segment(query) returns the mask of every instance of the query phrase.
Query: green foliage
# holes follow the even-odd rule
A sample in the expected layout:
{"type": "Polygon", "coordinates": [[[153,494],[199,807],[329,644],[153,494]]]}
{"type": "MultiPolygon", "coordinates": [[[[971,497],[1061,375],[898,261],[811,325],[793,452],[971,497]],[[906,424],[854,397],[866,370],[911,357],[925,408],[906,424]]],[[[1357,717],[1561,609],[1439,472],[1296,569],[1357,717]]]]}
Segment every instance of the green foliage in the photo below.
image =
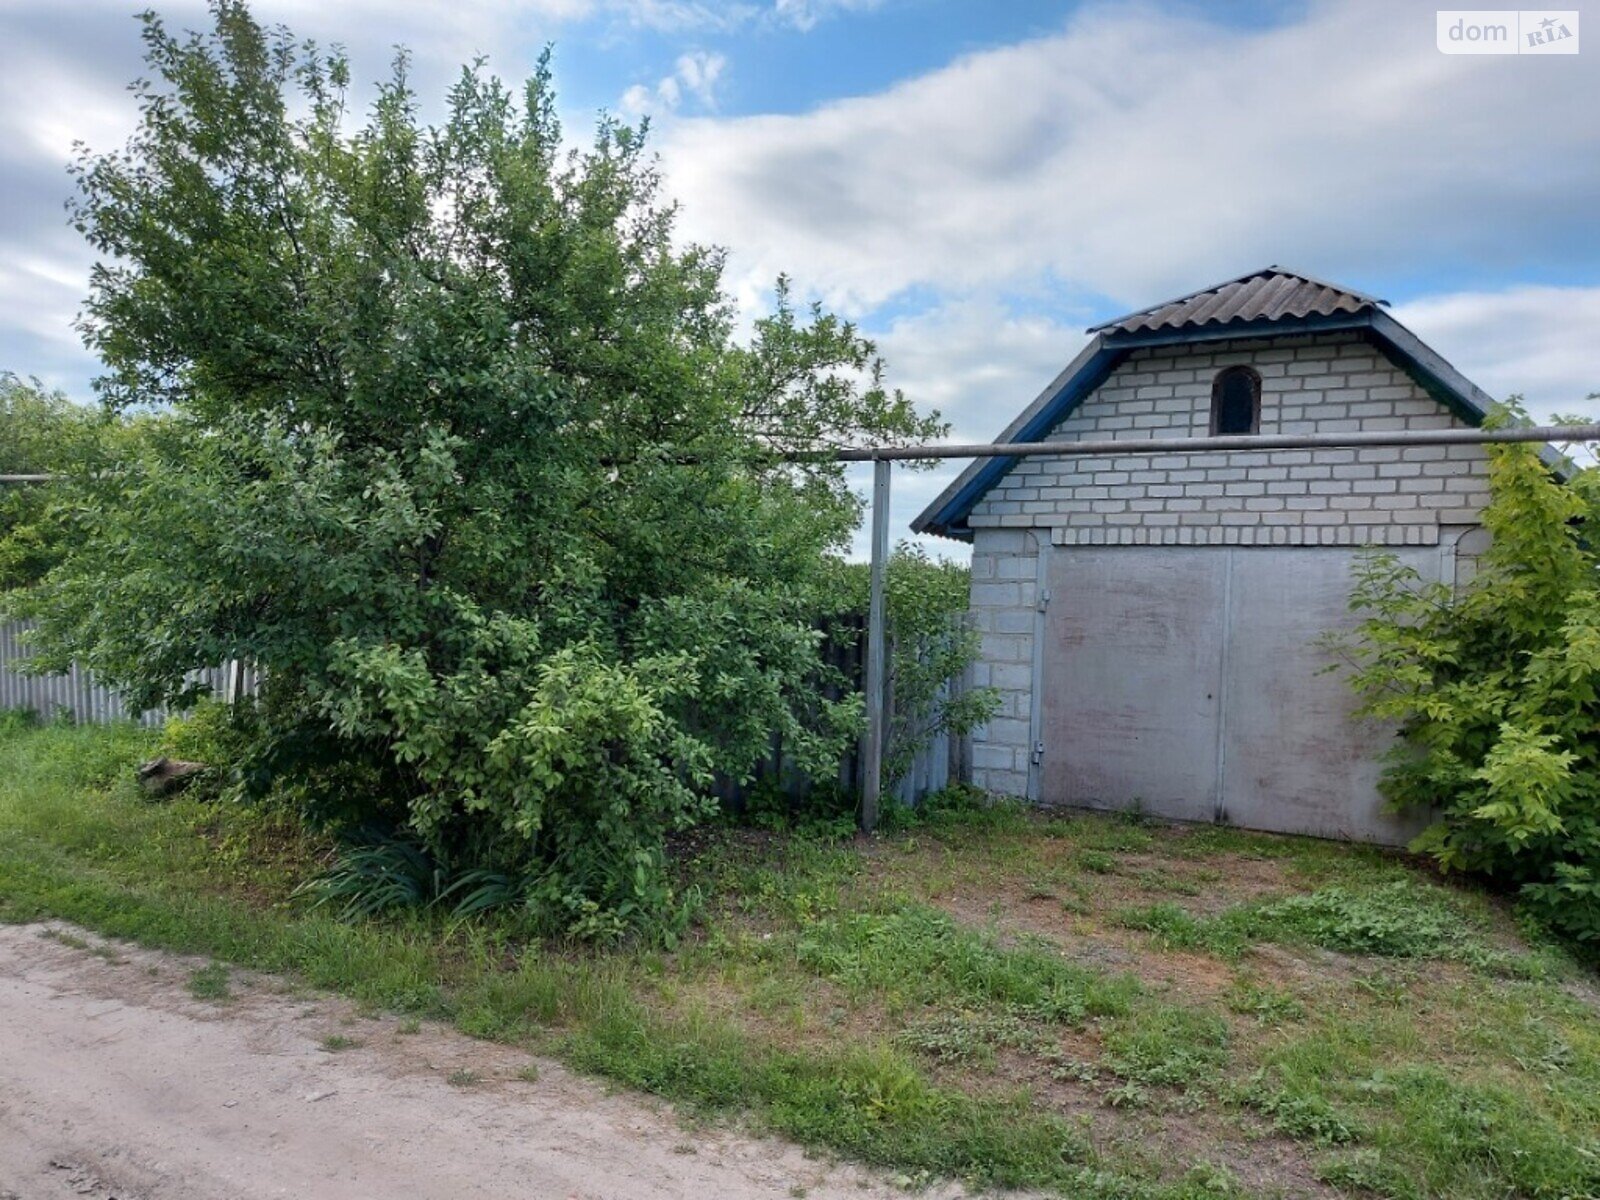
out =
{"type": "Polygon", "coordinates": [[[1225,957],[1237,957],[1248,946],[1253,931],[1250,927],[1254,916],[1252,912],[1235,909],[1213,917],[1194,916],[1173,902],[1160,903],[1122,910],[1116,916],[1117,924],[1151,934],[1161,946],[1176,949],[1200,949],[1225,957]]]}
{"type": "Polygon", "coordinates": [[[1257,932],[1272,934],[1281,940],[1298,938],[1326,948],[1345,952],[1400,958],[1453,959],[1475,965],[1488,965],[1495,958],[1457,908],[1442,901],[1437,893],[1401,880],[1378,888],[1358,890],[1335,886],[1291,897],[1263,907],[1251,923],[1257,932]]]}
{"type": "MultiPolygon", "coordinates": [[[[1367,614],[1356,637],[1343,644],[1354,663],[1353,681],[1368,714],[1400,722],[1405,740],[1392,752],[1382,786],[1399,808],[1436,812],[1440,818],[1415,844],[1449,869],[1477,872],[1518,891],[1528,908],[1553,929],[1584,942],[1600,943],[1600,545],[1594,535],[1600,503],[1600,473],[1568,463],[1562,480],[1526,444],[1487,447],[1492,500],[1483,517],[1492,539],[1471,580],[1457,589],[1425,581],[1391,554],[1369,553],[1359,567],[1351,607],[1367,614]]],[[[1521,416],[1514,407],[1496,417],[1503,421],[1521,416]]]]}
{"type": "Polygon", "coordinates": [[[218,963],[211,963],[192,972],[188,985],[191,995],[200,1000],[223,1001],[231,998],[229,971],[225,965],[218,963]]]}
{"type": "Polygon", "coordinates": [[[1401,1183],[1398,1194],[1450,1195],[1459,1177],[1486,1176],[1497,1195],[1559,1198],[1593,1196],[1600,1187],[1600,1144],[1593,1129],[1566,1129],[1528,1104],[1527,1099],[1496,1083],[1463,1083],[1434,1066],[1413,1066],[1375,1073],[1364,1088],[1368,1095],[1404,1115],[1409,1145],[1387,1137],[1384,1151],[1404,1153],[1425,1146],[1430,1161],[1423,1171],[1424,1189],[1401,1183]]]}
{"type": "Polygon", "coordinates": [[[985,1016],[968,1012],[956,1014],[941,1014],[907,1028],[896,1037],[896,1043],[940,1062],[992,1061],[996,1047],[1007,1047],[1038,1053],[1044,1048],[1042,1037],[1024,1022],[1013,1016],[985,1016]]]}
{"type": "Polygon", "coordinates": [[[941,912],[917,905],[907,905],[888,912],[863,912],[809,923],[794,950],[801,964],[850,989],[889,989],[910,999],[950,1000],[973,1007],[994,1004],[1013,1016],[1078,1026],[1092,1017],[1126,1014],[1139,987],[1130,977],[1115,977],[1071,963],[1051,949],[1040,946],[1001,947],[992,937],[961,927],[941,912]]]}
{"type": "Polygon", "coordinates": [[[236,773],[241,794],[287,796],[319,822],[405,826],[435,861],[522,879],[529,908],[574,935],[609,937],[677,904],[661,862],[663,836],[703,818],[713,776],[747,780],[776,735],[796,768],[822,776],[857,732],[861,704],[819,660],[816,620],[836,602],[833,569],[860,511],[837,463],[784,464],[777,454],[836,445],[924,440],[944,427],[883,386],[875,349],[846,321],[796,304],[780,279],[773,310],[739,343],[716,249],[679,244],[640,130],[603,118],[587,151],[566,151],[546,61],[520,92],[469,66],[450,90],[441,124],[423,127],[402,52],[360,128],[349,127],[346,60],[259,26],[236,0],[215,0],[212,32],[179,38],[145,16],[146,77],[134,86],[142,121],[124,152],[82,156],[74,221],[100,255],[82,329],[108,370],[97,386],[112,412],[159,408],[163,416],[135,421],[111,468],[68,472],[72,551],[28,598],[48,664],[76,657],[139,704],[191,700],[193,669],[238,657],[259,665],[266,681],[236,773]]]}
{"type": "MultiPolygon", "coordinates": [[[[858,797],[846,789],[834,783],[808,784],[793,795],[773,780],[765,779],[757,784],[743,801],[735,819],[745,826],[772,831],[792,831],[804,837],[833,840],[851,837],[858,831],[858,797]]],[[[898,813],[898,805],[889,808],[898,813]]]]}
{"type": "Polygon", "coordinates": [[[1291,993],[1247,979],[1239,979],[1231,986],[1226,997],[1227,1008],[1234,1013],[1252,1016],[1262,1025],[1276,1025],[1304,1020],[1306,1016],[1305,1006],[1291,993]]]}
{"type": "Polygon", "coordinates": [[[1402,879],[1379,884],[1333,885],[1271,901],[1239,905],[1212,915],[1194,915],[1170,902],[1123,910],[1115,916],[1120,925],[1150,933],[1162,947],[1200,950],[1234,959],[1256,941],[1309,944],[1340,952],[1393,958],[1446,959],[1482,969],[1512,970],[1518,961],[1486,944],[1474,921],[1441,890],[1402,879]]]}
{"type": "Polygon", "coordinates": [[[257,726],[254,711],[246,704],[230,705],[206,696],[187,711],[170,715],[163,725],[159,753],[175,759],[207,764],[209,770],[194,778],[185,791],[195,797],[236,800],[244,794],[244,774],[239,765],[250,760],[257,726]]]}
{"type": "MultiPolygon", "coordinates": [[[[901,542],[891,554],[885,570],[885,613],[888,636],[887,688],[890,699],[882,773],[884,789],[890,789],[909,771],[919,750],[941,732],[957,737],[976,728],[998,713],[999,692],[992,688],[949,689],[946,682],[961,677],[978,655],[979,635],[966,619],[971,572],[963,565],[932,560],[921,547],[901,542]]],[[[842,577],[837,592],[844,605],[839,612],[865,614],[868,608],[870,573],[867,564],[842,564],[837,569],[842,577]]]]}
{"type": "MultiPolygon", "coordinates": [[[[0,372],[0,474],[49,474],[77,469],[96,462],[108,434],[106,422],[94,411],[75,404],[58,392],[49,392],[36,380],[24,382],[10,373],[0,372]]],[[[49,484],[0,484],[0,593],[33,584],[62,559],[70,533],[67,508],[58,492],[49,484]]]]}
{"type": "Polygon", "coordinates": [[[1360,1132],[1350,1121],[1339,1113],[1325,1097],[1313,1091],[1298,1093],[1269,1085],[1264,1072],[1258,1072],[1243,1091],[1242,1099],[1245,1104],[1270,1118],[1274,1129],[1291,1137],[1310,1140],[1322,1145],[1341,1145],[1357,1140],[1360,1132]]]}
{"type": "Polygon", "coordinates": [[[443,902],[455,888],[455,883],[419,843],[395,837],[375,837],[369,844],[355,846],[343,852],[332,868],[297,889],[297,894],[312,896],[315,906],[330,905],[343,920],[427,908],[443,902]]]}
{"type": "Polygon", "coordinates": [[[1117,1075],[1135,1084],[1155,1086],[1188,1086],[1213,1076],[1226,1059],[1227,1031],[1224,1021],[1213,1013],[1170,1005],[1150,1005],[1134,1011],[1132,1019],[1112,1025],[1104,1034],[1109,1066],[1117,1075]]]}

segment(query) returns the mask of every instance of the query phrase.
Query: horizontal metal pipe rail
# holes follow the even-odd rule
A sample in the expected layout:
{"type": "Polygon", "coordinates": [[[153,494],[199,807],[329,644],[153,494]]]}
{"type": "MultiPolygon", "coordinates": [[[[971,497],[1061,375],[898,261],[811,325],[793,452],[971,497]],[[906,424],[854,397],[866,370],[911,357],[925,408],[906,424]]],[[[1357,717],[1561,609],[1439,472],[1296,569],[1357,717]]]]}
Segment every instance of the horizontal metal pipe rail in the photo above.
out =
{"type": "Polygon", "coordinates": [[[1000,457],[1073,456],[1384,447],[1542,442],[1575,442],[1600,441],[1600,424],[1557,426],[1344,432],[1338,433],[1237,435],[1171,438],[1136,438],[1072,442],[981,443],[870,447],[793,453],[793,461],[831,461],[854,462],[1000,457]]]}
{"type": "MultiPolygon", "coordinates": [[[[965,458],[1074,456],[1247,451],[1546,442],[1600,442],[1600,424],[1579,425],[1344,432],[1319,434],[1281,434],[1101,440],[1080,442],[960,443],[781,451],[763,461],[863,463],[881,461],[921,461],[965,458]]],[[[61,478],[53,474],[0,474],[0,484],[46,483],[61,478]]],[[[705,459],[693,454],[665,461],[688,466],[705,459]]]]}

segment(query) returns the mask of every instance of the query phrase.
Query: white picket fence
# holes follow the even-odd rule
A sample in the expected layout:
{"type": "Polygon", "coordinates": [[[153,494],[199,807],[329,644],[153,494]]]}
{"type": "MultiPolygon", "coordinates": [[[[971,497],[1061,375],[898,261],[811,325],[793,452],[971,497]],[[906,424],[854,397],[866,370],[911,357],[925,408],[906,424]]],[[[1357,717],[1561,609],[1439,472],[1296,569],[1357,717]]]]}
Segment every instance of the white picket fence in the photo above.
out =
{"type": "MultiPolygon", "coordinates": [[[[77,724],[100,723],[131,719],[148,728],[160,725],[170,713],[165,706],[134,713],[117,692],[97,682],[91,673],[75,665],[65,674],[30,674],[21,669],[32,654],[25,637],[32,625],[26,621],[0,621],[0,710],[30,709],[46,720],[65,713],[77,724]]],[[[240,695],[254,695],[261,682],[257,668],[231,660],[215,668],[193,674],[191,678],[208,686],[213,694],[230,703],[240,695]]]]}

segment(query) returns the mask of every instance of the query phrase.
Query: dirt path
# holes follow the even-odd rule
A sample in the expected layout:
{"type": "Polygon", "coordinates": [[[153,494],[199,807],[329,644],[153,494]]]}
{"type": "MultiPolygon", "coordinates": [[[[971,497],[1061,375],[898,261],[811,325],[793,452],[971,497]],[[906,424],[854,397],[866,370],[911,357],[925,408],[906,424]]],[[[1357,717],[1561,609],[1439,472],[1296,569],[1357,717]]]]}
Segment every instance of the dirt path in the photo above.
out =
{"type": "Polygon", "coordinates": [[[476,1197],[605,1200],[894,1197],[906,1194],[861,1172],[811,1161],[791,1145],[719,1131],[690,1131],[666,1108],[632,1096],[614,1096],[554,1064],[425,1024],[416,1030],[392,1018],[363,1018],[345,1001],[295,990],[279,980],[233,972],[225,1002],[196,1000],[187,985],[200,962],[107,942],[66,926],[0,926],[0,1200],[39,1200],[83,1195],[98,1200],[369,1200],[471,1200],[476,1197]],[[356,1043],[338,1051],[324,1048],[329,1037],[356,1043]]]}

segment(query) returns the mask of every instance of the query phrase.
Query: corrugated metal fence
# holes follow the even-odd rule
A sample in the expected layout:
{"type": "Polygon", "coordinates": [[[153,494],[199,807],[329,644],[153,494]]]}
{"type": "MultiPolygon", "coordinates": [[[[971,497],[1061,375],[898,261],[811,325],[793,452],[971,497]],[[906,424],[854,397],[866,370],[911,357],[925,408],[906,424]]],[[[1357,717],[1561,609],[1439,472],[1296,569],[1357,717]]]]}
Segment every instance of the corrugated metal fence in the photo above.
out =
{"type": "MultiPolygon", "coordinates": [[[[47,720],[67,712],[76,724],[99,723],[131,719],[146,727],[159,726],[170,713],[164,705],[133,714],[117,692],[97,682],[91,673],[75,665],[65,674],[29,674],[20,669],[32,654],[24,639],[31,623],[16,621],[0,622],[0,709],[31,709],[47,720]]],[[[246,664],[230,661],[218,667],[193,674],[192,678],[207,685],[215,695],[229,702],[238,696],[254,694],[259,684],[259,671],[246,664]]]]}

